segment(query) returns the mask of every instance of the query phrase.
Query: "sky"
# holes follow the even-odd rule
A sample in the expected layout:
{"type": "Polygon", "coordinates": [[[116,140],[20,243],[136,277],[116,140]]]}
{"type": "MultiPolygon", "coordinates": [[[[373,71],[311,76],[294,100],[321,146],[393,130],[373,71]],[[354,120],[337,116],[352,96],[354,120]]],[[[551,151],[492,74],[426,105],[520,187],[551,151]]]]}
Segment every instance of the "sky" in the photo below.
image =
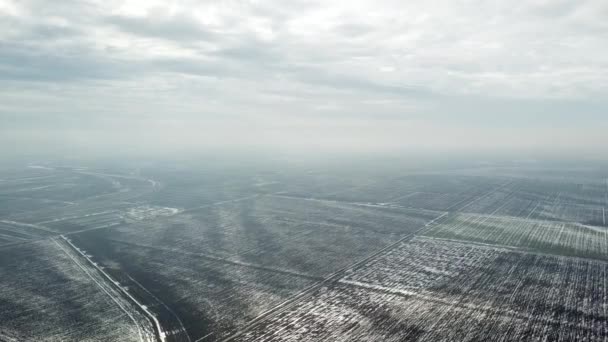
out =
{"type": "Polygon", "coordinates": [[[364,151],[413,150],[549,151],[603,154],[608,142],[608,2],[604,0],[441,1],[425,0],[272,1],[111,0],[0,0],[0,145],[0,153],[18,153],[29,150],[88,151],[180,152],[232,148],[323,151],[334,150],[364,151]]]}

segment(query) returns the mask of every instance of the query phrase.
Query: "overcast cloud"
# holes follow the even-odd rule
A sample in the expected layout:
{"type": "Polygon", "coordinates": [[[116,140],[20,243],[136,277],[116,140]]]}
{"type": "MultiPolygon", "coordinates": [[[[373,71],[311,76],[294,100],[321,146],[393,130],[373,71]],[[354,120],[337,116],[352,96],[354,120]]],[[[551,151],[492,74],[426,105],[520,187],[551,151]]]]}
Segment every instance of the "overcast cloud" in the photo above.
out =
{"type": "Polygon", "coordinates": [[[47,145],[114,148],[124,144],[134,149],[202,149],[223,146],[242,146],[316,149],[335,148],[360,149],[429,148],[469,149],[552,148],[575,151],[601,151],[608,143],[608,2],[604,0],[446,1],[302,1],[78,0],[0,0],[0,139],[5,151],[47,145]]]}

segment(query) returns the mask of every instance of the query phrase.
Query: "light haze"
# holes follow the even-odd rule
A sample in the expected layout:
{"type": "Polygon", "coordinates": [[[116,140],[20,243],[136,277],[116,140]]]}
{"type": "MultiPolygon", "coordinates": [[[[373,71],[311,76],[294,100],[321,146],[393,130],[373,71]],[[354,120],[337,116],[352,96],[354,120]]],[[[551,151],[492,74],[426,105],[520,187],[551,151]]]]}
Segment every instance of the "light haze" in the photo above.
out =
{"type": "Polygon", "coordinates": [[[316,151],[339,150],[364,151],[412,149],[474,151],[558,151],[562,153],[601,155],[608,144],[608,2],[601,0],[575,1],[249,1],[152,1],[0,0],[0,139],[5,153],[52,149],[59,151],[120,151],[171,152],[228,148],[264,148],[316,151]]]}

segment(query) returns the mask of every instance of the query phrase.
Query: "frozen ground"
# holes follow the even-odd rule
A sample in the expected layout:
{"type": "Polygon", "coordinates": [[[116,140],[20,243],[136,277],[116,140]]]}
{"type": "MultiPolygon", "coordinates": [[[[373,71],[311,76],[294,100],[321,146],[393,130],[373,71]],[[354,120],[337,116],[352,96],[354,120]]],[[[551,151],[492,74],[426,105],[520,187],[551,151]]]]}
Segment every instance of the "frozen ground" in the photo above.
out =
{"type": "Polygon", "coordinates": [[[204,164],[88,165],[37,163],[0,167],[0,341],[492,341],[603,341],[608,338],[607,301],[608,226],[605,221],[608,204],[608,169],[603,165],[522,165],[515,163],[435,168],[359,166],[253,164],[249,166],[204,164]]]}

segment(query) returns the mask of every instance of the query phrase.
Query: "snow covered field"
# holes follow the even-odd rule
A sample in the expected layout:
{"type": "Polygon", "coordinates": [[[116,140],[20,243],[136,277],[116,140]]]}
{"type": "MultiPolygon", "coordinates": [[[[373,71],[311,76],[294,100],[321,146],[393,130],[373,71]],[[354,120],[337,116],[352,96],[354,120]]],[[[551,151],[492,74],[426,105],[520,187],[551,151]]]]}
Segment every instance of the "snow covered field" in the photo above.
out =
{"type": "Polygon", "coordinates": [[[45,165],[41,168],[3,168],[0,178],[0,270],[0,340],[5,341],[348,341],[603,341],[608,338],[607,301],[608,229],[605,216],[608,205],[608,172],[601,165],[573,170],[507,167],[415,171],[351,169],[311,169],[277,168],[229,169],[211,165],[142,168],[45,165]]]}

